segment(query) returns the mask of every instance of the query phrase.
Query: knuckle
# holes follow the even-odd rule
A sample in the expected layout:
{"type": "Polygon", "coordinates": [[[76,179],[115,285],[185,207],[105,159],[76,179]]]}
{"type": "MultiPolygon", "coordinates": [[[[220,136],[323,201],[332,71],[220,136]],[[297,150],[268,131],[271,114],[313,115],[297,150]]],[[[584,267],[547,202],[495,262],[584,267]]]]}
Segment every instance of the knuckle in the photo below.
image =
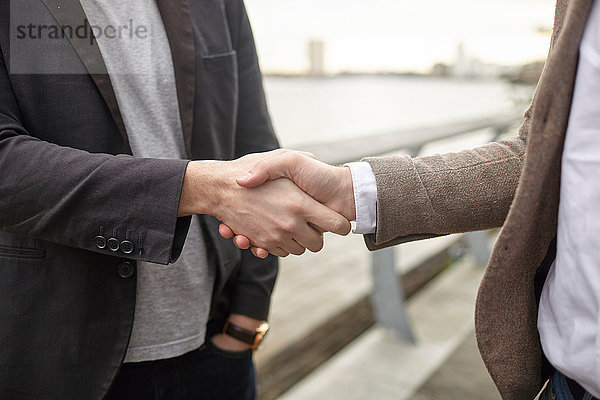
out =
{"type": "Polygon", "coordinates": [[[286,236],[283,231],[280,231],[278,230],[274,232],[271,235],[270,241],[275,244],[279,244],[281,243],[285,240],[286,236]]]}
{"type": "Polygon", "coordinates": [[[295,221],[291,219],[283,221],[282,221],[280,225],[281,230],[287,234],[293,233],[297,227],[297,225],[295,221]]]}
{"type": "Polygon", "coordinates": [[[253,240],[253,245],[258,248],[267,249],[270,247],[271,237],[268,235],[263,235],[265,234],[258,236],[254,242],[253,240]]]}
{"type": "Polygon", "coordinates": [[[334,221],[333,223],[334,229],[338,232],[342,231],[343,229],[342,223],[339,221],[334,221]]]}
{"type": "Polygon", "coordinates": [[[287,156],[290,152],[290,150],[286,149],[279,149],[274,152],[274,154],[275,156],[280,157],[287,157],[287,156]]]}
{"type": "Polygon", "coordinates": [[[291,211],[295,214],[299,214],[302,213],[308,208],[306,199],[302,195],[298,194],[293,194],[295,195],[290,198],[290,207],[291,211]]]}
{"type": "Polygon", "coordinates": [[[251,170],[253,171],[262,169],[262,168],[264,165],[264,160],[259,160],[252,166],[251,170]]]}
{"type": "Polygon", "coordinates": [[[303,209],[302,205],[299,201],[293,200],[294,201],[290,201],[290,211],[295,214],[297,214],[303,209]]]}
{"type": "Polygon", "coordinates": [[[333,221],[333,225],[337,232],[347,233],[346,226],[346,224],[342,221],[337,219],[333,221]]]}

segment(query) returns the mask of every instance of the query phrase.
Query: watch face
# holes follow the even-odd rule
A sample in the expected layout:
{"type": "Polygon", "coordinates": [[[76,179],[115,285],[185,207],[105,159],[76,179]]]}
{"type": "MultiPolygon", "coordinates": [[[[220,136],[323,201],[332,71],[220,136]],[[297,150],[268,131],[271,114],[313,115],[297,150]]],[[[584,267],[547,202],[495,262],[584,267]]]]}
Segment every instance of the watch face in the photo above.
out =
{"type": "Polygon", "coordinates": [[[268,331],[270,327],[268,323],[264,322],[257,328],[256,332],[255,341],[253,346],[254,350],[257,350],[261,344],[268,331]]]}
{"type": "Polygon", "coordinates": [[[258,333],[262,333],[263,335],[264,336],[268,331],[270,327],[268,323],[264,322],[257,328],[256,332],[258,333]]]}

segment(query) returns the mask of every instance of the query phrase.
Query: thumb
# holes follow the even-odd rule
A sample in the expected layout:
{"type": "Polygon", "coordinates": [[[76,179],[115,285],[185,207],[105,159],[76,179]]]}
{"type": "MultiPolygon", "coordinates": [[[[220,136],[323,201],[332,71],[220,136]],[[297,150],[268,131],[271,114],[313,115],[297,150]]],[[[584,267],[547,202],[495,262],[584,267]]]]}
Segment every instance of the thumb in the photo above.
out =
{"type": "Polygon", "coordinates": [[[291,173],[284,157],[276,157],[260,161],[245,175],[235,180],[239,185],[248,188],[259,186],[268,180],[273,180],[284,177],[289,177],[291,173]]]}
{"type": "Polygon", "coordinates": [[[249,172],[245,175],[236,179],[237,184],[243,187],[249,188],[259,186],[265,182],[269,179],[269,175],[263,170],[256,170],[256,166],[254,171],[249,172]]]}
{"type": "Polygon", "coordinates": [[[316,156],[313,153],[304,151],[299,151],[297,152],[305,156],[316,160],[316,156]]]}

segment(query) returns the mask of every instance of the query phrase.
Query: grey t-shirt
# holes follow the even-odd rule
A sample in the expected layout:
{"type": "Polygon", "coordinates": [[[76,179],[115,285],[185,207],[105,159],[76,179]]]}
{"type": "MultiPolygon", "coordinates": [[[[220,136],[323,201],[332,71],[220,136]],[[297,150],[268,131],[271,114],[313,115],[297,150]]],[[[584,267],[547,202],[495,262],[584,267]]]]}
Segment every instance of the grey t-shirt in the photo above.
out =
{"type": "MultiPolygon", "coordinates": [[[[186,158],[179,109],[171,51],[164,26],[155,0],[81,0],[82,6],[95,32],[104,32],[97,35],[98,44],[107,67],[127,132],[133,154],[137,157],[179,159],[186,158]]],[[[169,267],[143,262],[138,263],[137,293],[133,332],[124,362],[137,362],[176,357],[199,347],[204,343],[213,285],[216,269],[208,265],[205,246],[198,218],[194,216],[181,257],[169,267]]]]}

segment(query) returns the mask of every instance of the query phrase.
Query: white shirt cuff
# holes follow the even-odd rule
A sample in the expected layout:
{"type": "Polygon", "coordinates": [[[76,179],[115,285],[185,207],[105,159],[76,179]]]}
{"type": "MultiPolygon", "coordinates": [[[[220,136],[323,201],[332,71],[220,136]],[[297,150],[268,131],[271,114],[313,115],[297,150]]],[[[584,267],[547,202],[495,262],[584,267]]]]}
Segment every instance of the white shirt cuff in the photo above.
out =
{"type": "Polygon", "coordinates": [[[356,219],[353,233],[358,234],[370,234],[376,232],[376,224],[377,188],[375,176],[369,163],[365,162],[354,162],[345,164],[351,171],[353,183],[356,213],[356,219]]]}

